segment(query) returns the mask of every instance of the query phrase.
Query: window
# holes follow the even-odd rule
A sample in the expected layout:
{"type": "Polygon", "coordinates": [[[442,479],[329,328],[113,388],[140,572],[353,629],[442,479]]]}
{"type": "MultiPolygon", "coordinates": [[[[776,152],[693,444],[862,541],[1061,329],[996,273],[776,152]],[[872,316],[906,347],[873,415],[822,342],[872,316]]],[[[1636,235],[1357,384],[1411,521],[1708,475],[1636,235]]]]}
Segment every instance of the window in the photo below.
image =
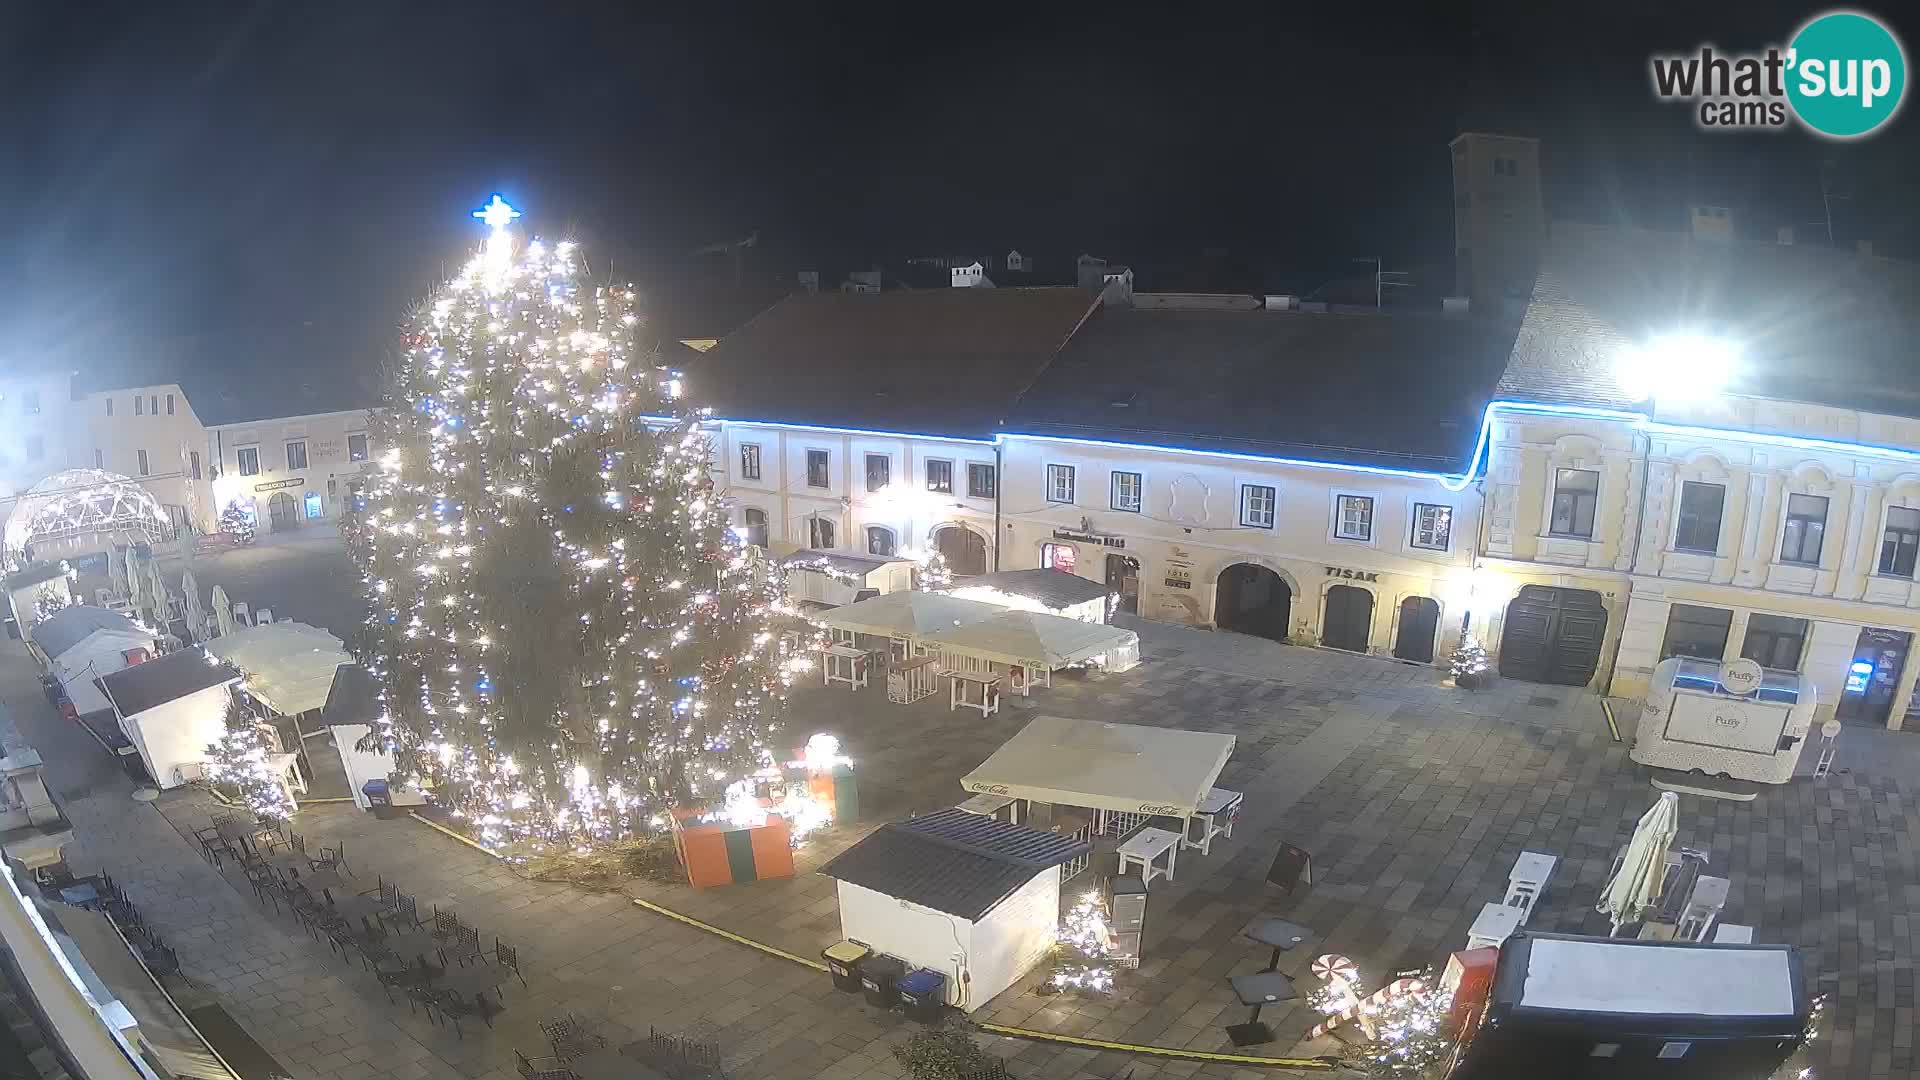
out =
{"type": "Polygon", "coordinates": [[[1495,157],[1492,162],[1494,175],[1511,176],[1518,176],[1517,160],[1506,157],[1495,157]]]}
{"type": "Polygon", "coordinates": [[[159,409],[159,396],[156,394],[150,396],[149,400],[150,412],[156,416],[160,414],[159,409]]]}
{"type": "Polygon", "coordinates": [[[102,449],[96,448],[94,452],[95,469],[104,469],[104,455],[102,449]]]}
{"type": "Polygon", "coordinates": [[[110,416],[114,416],[114,402],[111,396],[105,397],[105,415],[110,416]]]}
{"type": "Polygon", "coordinates": [[[369,454],[369,436],[363,432],[358,434],[349,434],[347,439],[349,458],[350,462],[362,462],[368,460],[369,454]]]}
{"type": "Polygon", "coordinates": [[[867,527],[867,554],[878,556],[891,556],[895,554],[896,546],[895,535],[891,529],[877,526],[867,527]]]}
{"type": "Polygon", "coordinates": [[[1125,512],[1140,513],[1142,506],[1142,477],[1141,473],[1115,471],[1111,475],[1110,505],[1112,509],[1125,512]]]}
{"type": "Polygon", "coordinates": [[[974,498],[995,498],[997,490],[997,479],[995,466],[989,463],[968,463],[968,496],[974,498]]]}
{"type": "Polygon", "coordinates": [[[761,462],[761,445],[750,443],[743,443],[740,447],[740,468],[742,479],[747,480],[758,480],[762,479],[761,462]]]}
{"type": "Polygon", "coordinates": [[[1584,539],[1592,539],[1597,500],[1599,473],[1591,470],[1561,468],[1556,470],[1549,531],[1551,535],[1584,539]]]}
{"type": "Polygon", "coordinates": [[[1340,494],[1337,498],[1337,511],[1335,534],[1337,538],[1366,541],[1372,538],[1373,497],[1340,494]]]}
{"type": "Polygon", "coordinates": [[[1750,616],[1741,653],[1742,657],[1756,661],[1766,668],[1787,671],[1797,670],[1804,647],[1808,626],[1807,620],[1756,613],[1750,616]]]}
{"type": "Polygon", "coordinates": [[[867,454],[865,460],[866,488],[867,492],[877,492],[886,488],[890,482],[891,457],[883,454],[867,454]]]}
{"type": "Polygon", "coordinates": [[[260,472],[257,446],[237,449],[237,467],[241,476],[256,476],[260,472]]]}
{"type": "Polygon", "coordinates": [[[1077,561],[1077,549],[1070,545],[1051,543],[1042,544],[1040,568],[1058,570],[1069,573],[1075,572],[1077,561]]]}
{"type": "Polygon", "coordinates": [[[175,395],[171,393],[166,395],[166,411],[167,415],[175,415],[175,395]]]}
{"type": "Polygon", "coordinates": [[[305,469],[308,464],[306,443],[302,441],[290,441],[286,443],[286,462],[288,470],[296,470],[305,469]]]}
{"type": "Polygon", "coordinates": [[[337,479],[330,477],[327,481],[327,495],[331,498],[337,495],[337,479]]]}
{"type": "Polygon", "coordinates": [[[806,451],[807,486],[819,488],[830,488],[829,472],[830,464],[829,452],[825,450],[811,449],[806,451]]]}
{"type": "Polygon", "coordinates": [[[1075,499],[1075,470],[1073,466],[1049,464],[1046,468],[1047,472],[1047,485],[1046,498],[1048,502],[1063,503],[1072,503],[1075,499]]]}
{"type": "Polygon", "coordinates": [[[1828,498],[1821,496],[1789,494],[1780,557],[1781,562],[1818,565],[1824,538],[1824,527],[1828,506],[1828,498]]]}
{"type": "Polygon", "coordinates": [[[25,455],[28,460],[39,460],[44,456],[45,450],[43,436],[36,434],[27,437],[25,441],[25,455]]]}
{"type": "Polygon", "coordinates": [[[1916,550],[1920,548],[1920,510],[1902,507],[1892,507],[1888,511],[1877,571],[1879,574],[1909,578],[1914,576],[1916,561],[1916,550]]]}
{"type": "Polygon", "coordinates": [[[1660,655],[1661,660],[1674,656],[1692,657],[1718,663],[1724,658],[1731,625],[1732,614],[1731,610],[1675,603],[1671,607],[1665,637],[1660,655]]]}
{"type": "Polygon", "coordinates": [[[934,492],[951,494],[953,490],[953,462],[945,460],[928,459],[925,463],[927,490],[934,492]]]}
{"type": "Polygon", "coordinates": [[[201,455],[196,451],[189,451],[190,465],[190,472],[191,478],[197,480],[202,478],[201,455]]]}
{"type": "Polygon", "coordinates": [[[1257,485],[1241,485],[1240,521],[1243,526],[1269,528],[1274,526],[1276,503],[1276,490],[1273,486],[1257,485]]]}
{"type": "Polygon", "coordinates": [[[1450,544],[1451,507],[1438,504],[1415,503],[1410,543],[1412,547],[1429,550],[1446,551],[1450,544]]]}
{"type": "Polygon", "coordinates": [[[749,507],[743,511],[744,531],[743,538],[747,544],[765,548],[768,542],[768,520],[766,512],[762,509],[749,507]]]}
{"type": "Polygon", "coordinates": [[[1690,481],[1683,484],[1674,545],[1676,550],[1713,553],[1717,550],[1725,498],[1725,489],[1723,485],[1690,481]]]}
{"type": "Polygon", "coordinates": [[[836,546],[836,533],[834,520],[816,516],[809,518],[809,547],[815,549],[830,549],[836,546]]]}
{"type": "Polygon", "coordinates": [[[142,476],[150,475],[148,452],[144,449],[136,450],[138,474],[142,476]]]}
{"type": "Polygon", "coordinates": [[[136,394],[133,398],[136,416],[144,415],[144,400],[140,395],[136,394]]]}
{"type": "Polygon", "coordinates": [[[22,412],[26,415],[36,415],[40,413],[40,404],[39,393],[37,389],[28,389],[22,392],[22,412]]]}

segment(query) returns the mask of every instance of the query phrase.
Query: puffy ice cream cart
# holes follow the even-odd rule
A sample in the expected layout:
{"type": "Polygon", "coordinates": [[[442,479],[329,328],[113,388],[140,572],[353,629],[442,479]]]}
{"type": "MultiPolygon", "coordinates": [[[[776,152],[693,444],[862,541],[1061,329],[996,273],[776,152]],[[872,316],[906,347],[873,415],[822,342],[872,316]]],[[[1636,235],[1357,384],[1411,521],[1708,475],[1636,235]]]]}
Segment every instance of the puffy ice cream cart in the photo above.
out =
{"type": "Polygon", "coordinates": [[[1778,785],[1790,780],[1811,725],[1816,705],[1815,687],[1798,673],[1767,670],[1745,658],[1723,664],[1676,656],[1656,666],[1630,754],[1640,764],[1778,785]]]}

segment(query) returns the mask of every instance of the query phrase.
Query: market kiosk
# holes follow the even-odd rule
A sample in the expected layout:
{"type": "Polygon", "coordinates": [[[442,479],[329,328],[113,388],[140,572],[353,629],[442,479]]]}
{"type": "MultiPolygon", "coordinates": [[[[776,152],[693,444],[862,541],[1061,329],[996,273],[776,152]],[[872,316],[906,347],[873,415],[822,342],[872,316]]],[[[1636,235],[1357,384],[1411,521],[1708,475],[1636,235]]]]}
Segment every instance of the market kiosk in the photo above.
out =
{"type": "Polygon", "coordinates": [[[1635,762],[1657,767],[1780,785],[1790,780],[1808,734],[1817,702],[1814,686],[1798,673],[1764,670],[1754,661],[1742,659],[1721,664],[1685,657],[1673,657],[1656,666],[1630,755],[1635,762]]]}

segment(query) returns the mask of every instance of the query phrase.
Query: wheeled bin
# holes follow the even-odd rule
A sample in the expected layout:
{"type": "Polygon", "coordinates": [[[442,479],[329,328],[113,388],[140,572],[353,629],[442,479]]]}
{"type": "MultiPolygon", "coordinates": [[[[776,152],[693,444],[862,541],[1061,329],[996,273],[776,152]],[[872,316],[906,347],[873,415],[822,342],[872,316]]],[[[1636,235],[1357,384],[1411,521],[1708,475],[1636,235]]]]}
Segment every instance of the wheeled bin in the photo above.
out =
{"type": "Polygon", "coordinates": [[[866,946],[850,940],[843,940],[823,950],[822,957],[830,973],[835,988],[843,992],[859,994],[862,990],[862,983],[859,969],[861,962],[872,953],[866,946]]]}
{"type": "Polygon", "coordinates": [[[923,1023],[932,1024],[940,1022],[944,1016],[946,1003],[946,976],[940,972],[918,968],[899,979],[897,985],[898,996],[904,1011],[909,1018],[923,1023]]]}
{"type": "Polygon", "coordinates": [[[906,972],[906,965],[902,960],[882,955],[871,955],[860,961],[859,968],[862,986],[868,1003],[881,1009],[890,1009],[899,1003],[898,982],[906,972]]]}

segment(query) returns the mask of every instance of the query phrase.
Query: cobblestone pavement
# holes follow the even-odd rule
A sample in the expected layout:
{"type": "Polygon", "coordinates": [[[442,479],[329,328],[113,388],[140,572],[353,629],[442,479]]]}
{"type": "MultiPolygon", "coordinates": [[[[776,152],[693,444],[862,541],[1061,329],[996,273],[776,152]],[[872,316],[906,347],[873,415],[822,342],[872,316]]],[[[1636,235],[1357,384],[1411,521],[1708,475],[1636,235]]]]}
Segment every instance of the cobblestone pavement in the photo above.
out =
{"type": "MultiPolygon", "coordinates": [[[[1145,965],[1108,998],[1038,997],[1027,980],[978,1012],[976,1019],[1097,1038],[1225,1051],[1223,1025],[1245,1019],[1224,977],[1264,966],[1265,952],[1234,937],[1255,914],[1278,913],[1312,928],[1321,941],[1282,959],[1282,970],[1299,976],[1319,951],[1348,953],[1369,977],[1444,960],[1483,903],[1501,898],[1512,861],[1523,848],[1556,853],[1562,860],[1531,924],[1547,931],[1605,933],[1606,920],[1592,909],[1611,856],[1656,794],[1609,733],[1597,698],[1577,691],[1505,682],[1479,694],[1442,689],[1432,670],[1180,628],[1141,626],[1146,662],[1127,675],[1064,679],[986,720],[930,702],[891,707],[878,686],[857,695],[808,687],[795,696],[791,733],[836,732],[858,762],[863,821],[809,843],[797,878],[704,890],[634,885],[634,894],[804,956],[839,938],[832,883],[811,871],[875,823],[963,798],[956,780],[1038,712],[1234,732],[1240,744],[1221,782],[1248,795],[1235,837],[1181,857],[1177,882],[1153,884],[1145,965]],[[1261,882],[1276,845],[1284,840],[1314,853],[1314,884],[1291,899],[1261,882]]],[[[314,843],[344,842],[360,880],[396,879],[422,906],[451,906],[484,932],[520,946],[530,985],[510,985],[496,1030],[468,1028],[464,1041],[388,1003],[370,975],[340,962],[191,854],[177,831],[204,823],[209,809],[193,796],[166,796],[155,809],[127,802],[125,782],[46,711],[22,659],[7,653],[0,690],[44,754],[77,828],[76,867],[107,866],[247,1028],[301,1078],[510,1076],[513,1048],[539,1050],[536,1022],[568,1009],[605,1013],[639,1036],[649,1028],[714,1037],[738,1077],[898,1077],[888,1050],[910,1027],[829,989],[824,976],[640,910],[621,897],[526,881],[495,861],[411,821],[380,822],[338,804],[305,809],[294,826],[314,843]]],[[[1904,783],[1919,756],[1910,737],[1848,729],[1835,775],[1819,783],[1803,777],[1746,805],[1682,796],[1679,843],[1712,851],[1711,871],[1733,881],[1725,921],[1755,925],[1757,940],[1801,945],[1809,984],[1834,995],[1835,1029],[1807,1055],[1823,1077],[1910,1075],[1913,1004],[1911,910],[1920,896],[1904,783]]],[[[1023,1078],[1271,1076],[1258,1071],[995,1038],[986,1040],[1023,1078]]],[[[1259,1051],[1287,1054],[1313,1020],[1299,1004],[1265,1011],[1280,1040],[1259,1051]]]]}

